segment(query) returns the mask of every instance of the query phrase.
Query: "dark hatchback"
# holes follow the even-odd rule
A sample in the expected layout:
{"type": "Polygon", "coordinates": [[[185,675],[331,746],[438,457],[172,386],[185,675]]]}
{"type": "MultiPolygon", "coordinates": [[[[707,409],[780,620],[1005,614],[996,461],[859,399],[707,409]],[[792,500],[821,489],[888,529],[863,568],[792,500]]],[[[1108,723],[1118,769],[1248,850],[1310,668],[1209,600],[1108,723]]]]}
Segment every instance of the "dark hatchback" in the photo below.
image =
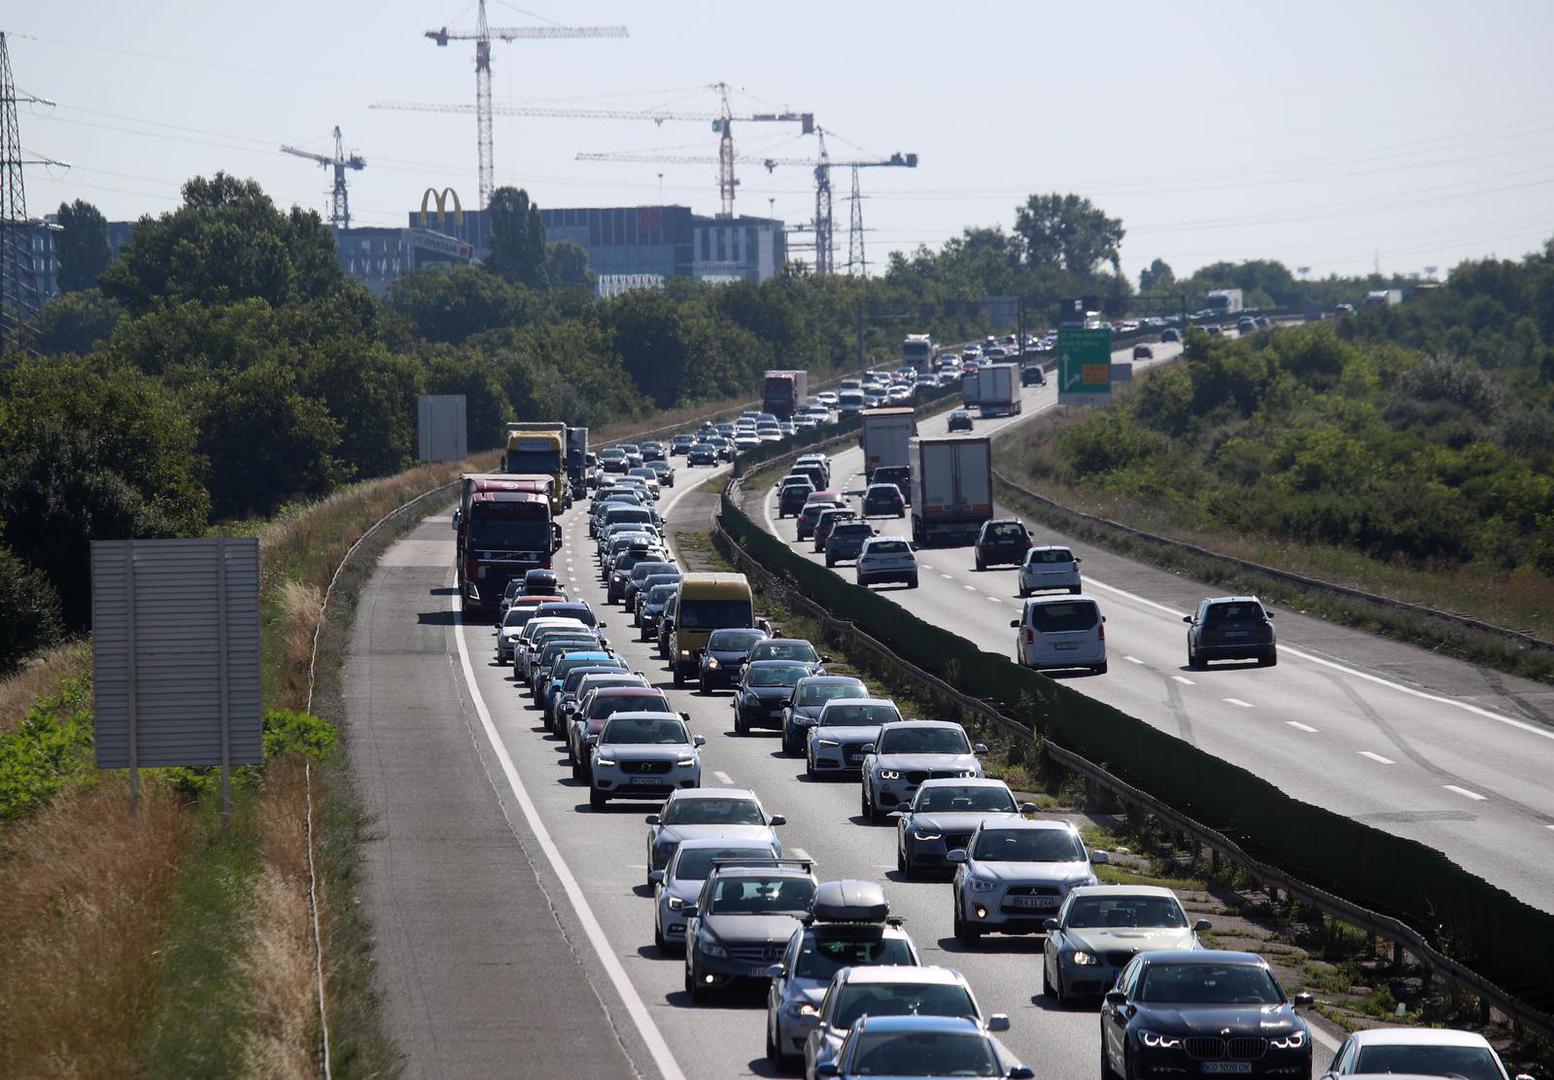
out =
{"type": "Polygon", "coordinates": [[[868,478],[868,483],[894,484],[900,492],[906,504],[910,506],[911,472],[911,465],[897,465],[895,466],[878,466],[868,478]]]}
{"type": "Polygon", "coordinates": [[[905,512],[905,501],[900,489],[893,484],[875,482],[871,484],[866,491],[862,503],[863,517],[880,516],[902,517],[905,512]]]}
{"type": "Polygon", "coordinates": [[[778,498],[778,518],[798,515],[803,509],[808,498],[816,489],[812,483],[802,479],[789,481],[780,491],[778,498]]]}
{"type": "Polygon", "coordinates": [[[825,562],[828,567],[835,566],[839,561],[856,560],[865,540],[876,534],[873,527],[865,521],[845,521],[836,525],[827,538],[825,546],[825,562]]]}
{"type": "Polygon", "coordinates": [[[952,412],[949,417],[947,427],[948,432],[963,431],[971,431],[975,428],[972,415],[968,410],[960,409],[952,412]]]}
{"type": "Polygon", "coordinates": [[[1189,626],[1187,634],[1188,668],[1201,670],[1210,660],[1254,659],[1262,666],[1274,666],[1277,661],[1277,638],[1272,621],[1273,613],[1264,608],[1259,599],[1252,596],[1209,598],[1201,602],[1194,614],[1182,617],[1189,626]]]}
{"type": "Polygon", "coordinates": [[[1312,997],[1304,993],[1288,998],[1262,958],[1252,953],[1213,950],[1148,952],[1137,955],[1120,973],[1116,987],[1105,995],[1100,1014],[1102,1080],[1139,1077],[1224,1074],[1309,1078],[1312,1066],[1312,1038],[1305,1021],[1296,1014],[1296,1006],[1310,1006],[1312,997]]]}
{"type": "Polygon", "coordinates": [[[1018,565],[1023,564],[1033,541],[1027,527],[1020,521],[1009,519],[984,522],[975,544],[974,554],[976,570],[982,571],[993,565],[1009,564],[1018,565]]]}

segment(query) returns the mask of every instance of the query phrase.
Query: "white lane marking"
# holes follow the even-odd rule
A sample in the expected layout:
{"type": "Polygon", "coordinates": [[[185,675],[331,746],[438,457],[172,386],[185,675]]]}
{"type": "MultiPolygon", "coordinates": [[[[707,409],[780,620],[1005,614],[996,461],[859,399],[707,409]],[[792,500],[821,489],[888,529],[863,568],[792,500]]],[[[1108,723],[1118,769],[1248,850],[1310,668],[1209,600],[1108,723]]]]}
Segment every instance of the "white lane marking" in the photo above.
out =
{"type": "Polygon", "coordinates": [[[993,602],[1002,602],[1000,598],[996,596],[990,595],[985,594],[985,598],[993,602]]]}
{"type": "Polygon", "coordinates": [[[733,786],[733,780],[726,772],[720,771],[714,771],[713,776],[722,786],[733,786]]]}
{"type": "Polygon", "coordinates": [[[970,591],[976,591],[976,586],[969,584],[964,584],[963,588],[970,591]]]}
{"type": "Polygon", "coordinates": [[[793,848],[789,854],[791,858],[802,860],[811,860],[810,855],[803,848],[793,848]]]}
{"type": "Polygon", "coordinates": [[[940,575],[942,579],[949,580],[953,580],[952,575],[947,573],[941,573],[940,575]]]}
{"type": "Polygon", "coordinates": [[[1252,704],[1243,700],[1236,698],[1227,697],[1222,700],[1230,704],[1240,707],[1250,709],[1255,707],[1252,704]]]}
{"type": "Polygon", "coordinates": [[[1383,765],[1394,765],[1395,761],[1374,752],[1368,751],[1359,751],[1358,754],[1371,760],[1383,765]]]}
{"type": "Polygon", "coordinates": [[[1487,796],[1478,793],[1462,787],[1448,784],[1443,786],[1445,789],[1475,801],[1483,801],[1487,800],[1487,796]]]}
{"type": "Polygon", "coordinates": [[[478,686],[462,631],[464,625],[459,597],[451,597],[450,608],[454,615],[454,634],[463,674],[481,725],[512,792],[537,842],[576,912],[585,934],[625,1006],[657,1067],[667,1080],[684,1080],[684,1075],[664,1037],[626,973],[572,872],[559,851],[518,774],[511,757],[497,732],[491,715],[478,686]]]}
{"type": "Polygon", "coordinates": [[[936,568],[930,564],[922,563],[921,568],[925,570],[934,571],[936,568]]]}
{"type": "Polygon", "coordinates": [[[1286,721],[1287,725],[1306,733],[1314,734],[1318,733],[1318,729],[1298,721],[1286,721]]]}
{"type": "MultiPolygon", "coordinates": [[[[1279,650],[1282,655],[1297,657],[1405,694],[1420,699],[1452,707],[1554,741],[1554,731],[1500,714],[1473,704],[1417,689],[1281,643],[1279,650]]],[[[1184,613],[1139,595],[1099,581],[1092,577],[1086,577],[1086,585],[1097,587],[1178,618],[1184,613]]]]}
{"type": "Polygon", "coordinates": [[[1182,675],[1173,675],[1172,678],[1180,684],[1189,686],[1196,685],[1194,681],[1182,675]]]}
{"type": "Polygon", "coordinates": [[[1129,655],[1125,655],[1124,659],[1130,662],[1141,665],[1145,663],[1142,659],[1129,655]]]}

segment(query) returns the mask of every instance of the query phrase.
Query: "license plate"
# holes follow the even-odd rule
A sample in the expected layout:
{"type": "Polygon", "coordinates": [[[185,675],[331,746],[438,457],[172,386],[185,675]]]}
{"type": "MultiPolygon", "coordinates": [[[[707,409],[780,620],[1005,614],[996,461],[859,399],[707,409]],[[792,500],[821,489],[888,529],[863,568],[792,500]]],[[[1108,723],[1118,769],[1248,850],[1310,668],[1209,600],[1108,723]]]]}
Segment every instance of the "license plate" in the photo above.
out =
{"type": "Polygon", "coordinates": [[[1058,642],[1054,644],[1055,649],[1060,651],[1073,650],[1078,648],[1078,642],[1058,642]]]}
{"type": "Polygon", "coordinates": [[[1249,635],[1247,631],[1229,631],[1223,633],[1221,636],[1225,638],[1243,638],[1249,635]]]}
{"type": "Polygon", "coordinates": [[[1057,906],[1059,898],[1044,896],[1016,896],[1007,898],[1008,905],[1017,908],[1033,909],[1052,908],[1057,906]]]}
{"type": "Polygon", "coordinates": [[[1252,1070],[1252,1064],[1248,1061],[1206,1061],[1201,1063],[1201,1072],[1208,1074],[1250,1074],[1252,1070]]]}
{"type": "Polygon", "coordinates": [[[760,964],[758,965],[753,965],[747,969],[746,974],[748,977],[769,978],[769,964],[760,964]]]}
{"type": "Polygon", "coordinates": [[[633,785],[654,786],[661,786],[665,781],[664,777],[654,776],[636,776],[629,778],[629,783],[633,785]]]}

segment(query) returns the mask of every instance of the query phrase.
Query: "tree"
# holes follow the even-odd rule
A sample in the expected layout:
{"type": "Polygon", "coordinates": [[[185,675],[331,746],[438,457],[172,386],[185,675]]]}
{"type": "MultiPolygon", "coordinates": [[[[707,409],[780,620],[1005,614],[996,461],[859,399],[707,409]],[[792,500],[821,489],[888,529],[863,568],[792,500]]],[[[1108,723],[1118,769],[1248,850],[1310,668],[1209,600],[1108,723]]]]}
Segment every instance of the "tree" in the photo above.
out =
{"type": "Polygon", "coordinates": [[[1169,265],[1163,259],[1155,258],[1149,266],[1141,271],[1139,289],[1140,293],[1146,293],[1156,290],[1169,290],[1175,283],[1174,273],[1169,265]]]}
{"type": "Polygon", "coordinates": [[[93,287],[111,260],[107,220],[94,205],[79,199],[72,203],[62,203],[57,214],[60,231],[54,240],[60,263],[58,278],[60,289],[66,293],[93,287]]]}
{"type": "Polygon", "coordinates": [[[1101,262],[1110,263],[1115,274],[1120,274],[1119,246],[1125,234],[1121,220],[1108,217],[1087,199],[1073,194],[1054,195],[1032,195],[1016,212],[1015,233],[1023,240],[1027,265],[1037,268],[1062,269],[1081,275],[1093,275],[1101,262]]]}
{"type": "Polygon", "coordinates": [[[49,300],[32,320],[36,347],[42,354],[87,353],[109,339],[124,315],[124,310],[94,287],[64,294],[49,300]]]}
{"type": "Polygon", "coordinates": [[[57,592],[42,572],[24,563],[7,547],[0,545],[0,608],[6,615],[0,622],[0,679],[13,674],[27,657],[60,640],[64,632],[61,603],[57,592]]]}
{"type": "Polygon", "coordinates": [[[587,250],[575,242],[563,240],[546,244],[545,272],[551,288],[578,287],[593,289],[595,284],[595,276],[590,266],[587,250]]]}
{"type": "Polygon", "coordinates": [[[449,268],[433,267],[402,276],[390,286],[387,296],[388,306],[410,319],[417,334],[430,341],[458,343],[475,334],[504,327],[523,325],[541,316],[541,303],[534,294],[478,267],[454,266],[449,268]]]}
{"type": "Polygon", "coordinates": [[[494,192],[487,211],[490,217],[492,237],[492,251],[486,262],[486,267],[509,282],[537,289],[547,288],[544,227],[537,207],[532,204],[525,190],[502,186],[494,192]]]}

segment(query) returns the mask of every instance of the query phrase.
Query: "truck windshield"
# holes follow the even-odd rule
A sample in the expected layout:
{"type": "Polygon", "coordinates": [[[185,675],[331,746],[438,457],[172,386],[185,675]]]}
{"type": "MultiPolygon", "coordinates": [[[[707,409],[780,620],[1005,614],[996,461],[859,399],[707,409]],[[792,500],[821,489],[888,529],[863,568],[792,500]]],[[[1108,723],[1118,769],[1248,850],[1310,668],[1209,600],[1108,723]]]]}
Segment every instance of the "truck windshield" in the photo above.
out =
{"type": "Polygon", "coordinates": [[[551,537],[548,522],[540,517],[518,519],[488,518],[476,518],[470,523],[468,545],[473,548],[496,549],[549,550],[551,537]]]}
{"type": "Polygon", "coordinates": [[[751,601],[747,599],[689,599],[682,596],[679,607],[678,624],[681,629],[702,630],[751,626],[754,620],[751,601]]]}
{"type": "Polygon", "coordinates": [[[553,448],[546,450],[533,450],[515,449],[507,451],[507,472],[514,474],[551,475],[561,471],[561,456],[558,450],[553,448]]]}

